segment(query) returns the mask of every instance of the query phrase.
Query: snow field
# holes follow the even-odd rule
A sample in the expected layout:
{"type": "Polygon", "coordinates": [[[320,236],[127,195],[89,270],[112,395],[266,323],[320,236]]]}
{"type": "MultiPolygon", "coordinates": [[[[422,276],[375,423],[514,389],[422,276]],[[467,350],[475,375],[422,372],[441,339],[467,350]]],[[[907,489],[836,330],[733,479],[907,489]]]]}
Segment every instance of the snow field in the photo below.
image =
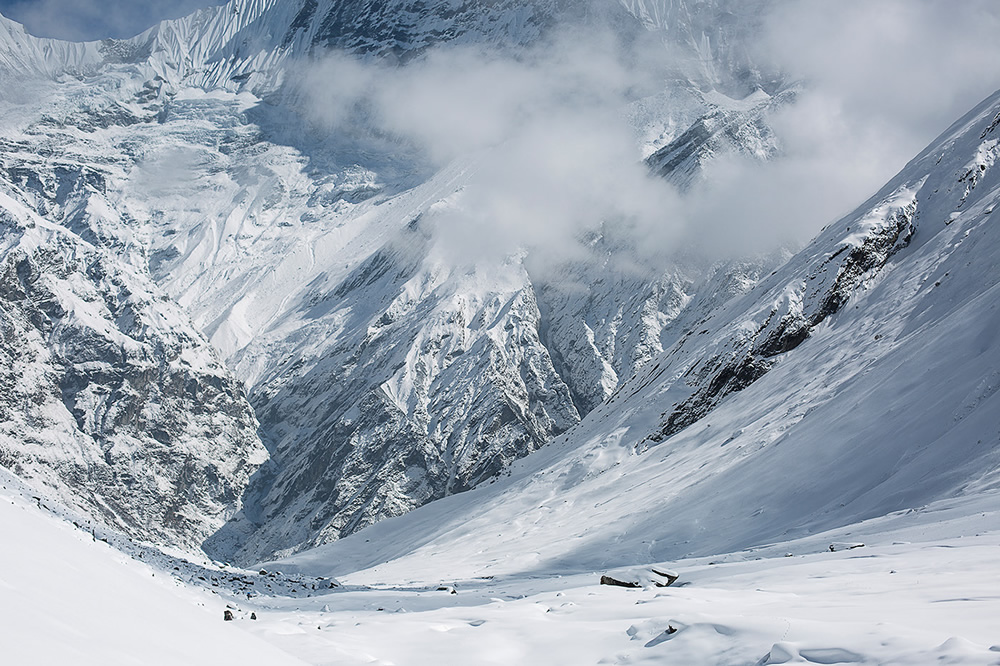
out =
{"type": "Polygon", "coordinates": [[[0,648],[3,664],[18,665],[72,664],[109,666],[123,664],[245,664],[290,665],[302,662],[242,630],[242,625],[222,621],[226,602],[198,589],[178,586],[166,572],[143,564],[32,504],[30,498],[14,491],[6,476],[0,495],[0,520],[5,536],[0,552],[0,648]]]}
{"type": "MultiPolygon", "coordinates": [[[[311,663],[437,664],[709,664],[850,663],[873,664],[1000,664],[1000,631],[995,620],[1000,610],[1000,581],[994,574],[1000,543],[998,498],[994,496],[970,502],[955,502],[882,519],[802,540],[733,554],[670,563],[682,578],[670,588],[629,589],[597,585],[600,572],[570,575],[521,573],[488,580],[474,578],[440,586],[417,580],[395,588],[374,569],[349,576],[344,580],[373,587],[294,603],[273,600],[251,631],[311,663]],[[829,544],[864,542],[869,545],[830,553],[829,544]],[[970,537],[955,536],[978,527],[985,531],[970,537]]],[[[457,567],[454,557],[444,553],[433,561],[441,573],[457,567]]]]}
{"type": "MultiPolygon", "coordinates": [[[[175,581],[166,569],[138,562],[42,509],[7,476],[0,494],[0,521],[12,538],[0,552],[0,622],[4,628],[5,664],[151,664],[453,664],[719,664],[840,663],[921,665],[931,663],[982,665],[1000,663],[1000,581],[994,574],[1000,541],[1000,495],[993,493],[947,501],[801,539],[722,555],[666,563],[681,575],[673,587],[630,589],[598,585],[601,572],[523,571],[495,577],[474,576],[462,579],[401,578],[399,569],[377,567],[345,576],[346,587],[305,598],[259,596],[248,600],[175,581]],[[225,608],[233,608],[235,622],[222,621],[225,608]]],[[[422,571],[442,573],[462,569],[461,553],[441,553],[423,563],[422,571]]]]}

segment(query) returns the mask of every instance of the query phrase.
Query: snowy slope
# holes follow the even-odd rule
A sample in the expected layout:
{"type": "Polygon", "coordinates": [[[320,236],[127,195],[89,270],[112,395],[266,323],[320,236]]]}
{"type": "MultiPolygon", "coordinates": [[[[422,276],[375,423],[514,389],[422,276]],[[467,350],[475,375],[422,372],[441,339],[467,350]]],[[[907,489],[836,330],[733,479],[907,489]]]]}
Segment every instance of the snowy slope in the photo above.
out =
{"type": "MultiPolygon", "coordinates": [[[[649,566],[575,573],[560,568],[491,577],[461,578],[464,553],[443,549],[407,561],[411,568],[378,567],[350,576],[372,589],[312,600],[276,604],[256,633],[312,663],[322,663],[334,651],[347,663],[445,664],[664,664],[852,664],[995,664],[998,650],[994,619],[999,605],[994,553],[1000,541],[996,493],[935,504],[920,510],[764,548],[667,563],[681,575],[675,586],[631,589],[598,585],[602,572],[624,577],[632,573],[650,575],[649,566]]],[[[325,564],[316,558],[306,568],[319,571],[325,564]]],[[[518,546],[531,548],[531,539],[516,539],[518,546]]]]}
{"type": "Polygon", "coordinates": [[[39,39],[27,34],[22,26],[0,15],[0,77],[6,78],[12,75],[22,75],[52,77],[67,72],[82,72],[94,69],[103,61],[96,43],[76,43],[47,39],[39,39]]]}
{"type": "Polygon", "coordinates": [[[37,507],[15,488],[14,481],[3,474],[0,491],[0,519],[5,531],[4,549],[0,549],[0,620],[4,625],[3,660],[11,664],[179,664],[299,664],[304,663],[241,629],[238,623],[222,621],[225,602],[207,593],[177,586],[166,572],[129,558],[102,541],[37,507]]]}
{"type": "MultiPolygon", "coordinates": [[[[245,601],[195,578],[188,581],[161,557],[146,563],[129,559],[100,539],[46,513],[50,505],[36,502],[5,475],[0,490],[2,522],[16,537],[0,553],[0,614],[7,629],[4,657],[16,663],[50,663],[68,659],[81,663],[290,663],[501,664],[662,663],[666,662],[747,664],[802,663],[984,664],[996,662],[995,622],[998,595],[994,553],[1000,541],[995,493],[960,499],[765,548],[670,563],[682,580],[671,588],[625,589],[598,585],[599,574],[539,573],[467,580],[450,576],[458,562],[441,552],[400,580],[377,569],[352,576],[370,584],[305,594],[265,592],[245,601]],[[223,622],[225,609],[232,608],[235,622],[223,622]]],[[[248,572],[202,570],[203,579],[246,578],[248,572]]],[[[273,568],[257,581],[275,580],[273,568]]]]}
{"type": "Polygon", "coordinates": [[[449,576],[464,577],[591,569],[726,552],[792,539],[887,514],[911,512],[940,499],[983,497],[979,506],[995,507],[1000,470],[1000,432],[997,428],[997,302],[999,241],[995,208],[1000,192],[996,169],[1000,100],[998,93],[960,120],[857,211],[827,228],[816,240],[747,295],[718,310],[565,435],[513,467],[511,477],[418,510],[302,556],[304,570],[336,572],[376,566],[380,575],[397,580],[433,575],[437,554],[448,553],[449,576]]]}
{"type": "MultiPolygon", "coordinates": [[[[6,180],[29,209],[107,254],[121,256],[137,280],[156,284],[146,290],[174,300],[245,385],[272,457],[242,502],[248,510],[209,543],[214,556],[250,560],[328,540],[486,480],[568,428],[713,307],[748,288],[769,266],[769,258],[725,267],[666,259],[616,273],[600,255],[541,275],[519,254],[477,269],[456,265],[424,216],[443,209],[462,211],[459,193],[475,174],[478,159],[464,155],[442,167],[363,123],[328,135],[303,118],[301,79],[284,88],[282,82],[332,46],[371,56],[393,53],[403,62],[437,43],[490,45],[509,52],[536,43],[554,28],[600,15],[626,40],[640,25],[616,3],[496,3],[485,8],[456,2],[367,4],[319,2],[287,3],[240,0],[155,27],[133,39],[77,46],[49,45],[11,27],[4,47],[22,59],[6,63],[24,95],[5,96],[1,160],[6,180]],[[570,286],[582,276],[595,277],[585,298],[570,286]],[[93,180],[101,192],[79,196],[93,180]]],[[[711,85],[692,58],[667,90],[633,102],[626,110],[643,154],[670,142],[705,113],[737,112],[768,97],[760,91],[746,101],[697,90],[711,85]]],[[[230,437],[255,442],[253,419],[241,419],[230,437]]],[[[738,141],[704,146],[701,154],[744,148],[738,141]]],[[[635,264],[635,248],[623,247],[612,263],[635,264]]],[[[693,178],[700,164],[675,169],[679,180],[693,178]]],[[[169,491],[180,477],[167,474],[158,483],[169,491]]],[[[714,57],[739,44],[740,29],[714,57]]],[[[78,437],[72,421],[64,421],[68,438],[78,437]]],[[[242,470],[239,460],[225,460],[223,467],[242,470]]],[[[83,421],[98,418],[83,407],[83,421]]]]}

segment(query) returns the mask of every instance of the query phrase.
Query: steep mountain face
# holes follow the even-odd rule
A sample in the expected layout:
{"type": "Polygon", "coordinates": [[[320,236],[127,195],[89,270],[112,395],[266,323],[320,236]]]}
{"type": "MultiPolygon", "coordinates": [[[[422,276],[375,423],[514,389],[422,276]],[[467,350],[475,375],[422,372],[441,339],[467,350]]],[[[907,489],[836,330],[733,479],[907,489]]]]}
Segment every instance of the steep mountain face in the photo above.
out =
{"type": "Polygon", "coordinates": [[[744,293],[784,258],[782,253],[705,265],[701,262],[676,260],[670,270],[652,278],[635,264],[615,265],[623,257],[636,256],[603,237],[594,239],[589,260],[569,262],[557,270],[547,269],[534,276],[533,282],[541,312],[541,333],[558,371],[570,390],[579,413],[583,417],[611,397],[622,381],[635,376],[651,360],[670,347],[714,310],[733,298],[744,293]]]}
{"type": "MultiPolygon", "coordinates": [[[[55,491],[63,501],[120,528],[130,535],[193,549],[239,509],[250,476],[268,456],[255,433],[256,420],[240,386],[185,315],[146,277],[106,247],[95,246],[70,230],[41,219],[27,209],[5,183],[0,194],[0,239],[3,261],[0,271],[0,329],[3,333],[0,368],[0,461],[4,466],[55,491]]],[[[101,184],[99,173],[62,174],[60,184],[91,192],[101,184]]],[[[100,197],[80,196],[74,216],[99,215],[100,197]]]]}
{"type": "Polygon", "coordinates": [[[1000,91],[956,123],[859,209],[825,229],[816,239],[748,293],[717,309],[620,387],[613,397],[550,445],[512,466],[512,477],[436,503],[280,565],[316,572],[351,571],[378,565],[381,577],[433,575],[433,553],[446,551],[462,568],[450,577],[575,570],[729,552],[789,540],[876,517],[920,511],[932,501],[971,497],[970,506],[995,506],[1000,485],[1000,431],[997,427],[1000,305],[1000,172],[1000,91]]]}
{"type": "Polygon", "coordinates": [[[767,116],[782,106],[794,103],[795,90],[786,90],[772,97],[760,89],[737,104],[721,108],[715,107],[699,118],[684,132],[646,158],[646,162],[654,172],[683,189],[687,189],[703,175],[703,167],[719,154],[741,154],[763,161],[773,158],[781,152],[780,143],[767,123],[767,116]]]}
{"type": "MultiPolygon", "coordinates": [[[[428,219],[443,208],[461,210],[461,193],[477,169],[475,158],[463,157],[442,167],[428,164],[411,146],[361,127],[329,134],[302,119],[300,82],[292,77],[332,48],[405,64],[437,44],[472,44],[512,52],[538,42],[558,26],[598,18],[626,41],[643,36],[636,7],[610,2],[366,2],[238,0],[157,26],[134,39],[70,45],[31,38],[3,19],[4,76],[19,83],[3,98],[2,178],[12,198],[66,247],[87,248],[88,266],[14,251],[20,232],[6,232],[11,267],[27,261],[38,285],[53,274],[85,273],[73,286],[108,302],[101,326],[64,306],[59,331],[96,330],[68,356],[38,361],[55,380],[69,415],[49,430],[105,452],[126,446],[132,461],[144,457],[144,488],[155,483],[163,497],[179,488],[201,488],[213,461],[219,494],[193,490],[184,525],[165,529],[168,519],[126,509],[137,487],[105,453],[106,473],[49,474],[58,464],[39,456],[30,470],[68,496],[81,493],[113,508],[114,520],[160,540],[195,545],[238,508],[237,516],[205,544],[212,556],[250,561],[328,541],[490,479],[570,427],[727,299],[744,292],[773,267],[773,256],[721,265],[667,258],[638,262],[633,247],[600,239],[586,258],[542,269],[524,252],[479,263],[457,261],[428,219]],[[120,334],[150,348],[106,357],[99,373],[78,375],[86,350],[120,334]],[[120,315],[123,299],[139,311],[175,322],[154,329],[171,342],[146,342],[151,326],[120,315]],[[229,373],[209,357],[202,334],[245,387],[261,430],[229,373]],[[106,408],[94,395],[118,396],[121,383],[143,386],[122,405],[106,408]],[[193,447],[200,437],[210,443],[197,451],[191,473],[170,453],[193,447]],[[202,361],[195,370],[173,368],[192,349],[202,361]],[[248,488],[247,478],[264,458],[261,439],[271,455],[248,488]],[[125,479],[116,491],[102,494],[108,476],[125,479]],[[127,281],[129,297],[106,281],[127,281]]],[[[670,167],[675,182],[689,182],[712,154],[737,149],[765,159],[777,149],[762,120],[769,92],[739,98],[766,80],[739,54],[753,27],[733,3],[677,3],[669,18],[646,24],[682,54],[667,90],[633,102],[627,112],[647,154],[728,113],[753,130],[686,138],[699,157],[670,167]],[[730,26],[692,46],[709,24],[730,26]],[[724,82],[731,94],[702,92],[724,82]]],[[[38,320],[15,289],[10,310],[26,321],[38,320]]],[[[39,348],[58,348],[63,339],[36,325],[39,348]]],[[[4,460],[25,460],[26,442],[13,438],[4,460]]],[[[12,405],[6,418],[16,432],[30,412],[12,405]]]]}
{"type": "Polygon", "coordinates": [[[565,0],[502,0],[485,4],[466,0],[294,0],[232,0],[224,5],[203,9],[181,19],[165,21],[132,39],[79,43],[33,38],[14,22],[1,18],[0,63],[4,74],[55,76],[65,73],[80,75],[95,74],[107,65],[130,64],[174,83],[181,81],[193,86],[268,93],[278,88],[290,64],[332,49],[370,56],[406,60],[440,44],[516,49],[535,44],[552,30],[567,25],[597,23],[610,28],[628,41],[642,35],[640,24],[660,35],[677,57],[674,74],[686,85],[692,81],[705,90],[716,88],[738,99],[760,87],[772,93],[781,87],[780,76],[760,70],[748,50],[768,1],[738,2],[734,0],[590,0],[582,3],[565,0]]]}
{"type": "Polygon", "coordinates": [[[392,2],[357,0],[350,2],[313,1],[304,3],[283,40],[286,45],[299,37],[312,45],[374,55],[410,58],[435,45],[443,43],[455,44],[470,43],[478,45],[528,46],[562,21],[579,19],[598,7],[620,19],[627,15],[611,3],[568,2],[564,0],[538,0],[531,2],[508,0],[485,4],[463,0],[457,1],[415,2],[411,0],[396,0],[392,2]]]}
{"type": "Polygon", "coordinates": [[[717,90],[736,98],[742,98],[761,88],[771,94],[779,91],[783,85],[780,73],[767,71],[758,65],[752,53],[752,47],[770,3],[765,0],[740,1],[736,0],[695,1],[689,0],[620,0],[622,6],[649,28],[661,32],[666,43],[678,49],[677,55],[682,63],[678,73],[685,79],[698,81],[706,90],[717,90]]]}
{"type": "MultiPolygon", "coordinates": [[[[414,264],[413,247],[380,248],[332,290],[313,300],[294,327],[303,338],[294,342],[292,361],[261,380],[253,398],[265,433],[273,439],[274,476],[260,502],[263,512],[252,518],[257,524],[247,552],[258,558],[276,543],[321,543],[451,493],[462,491],[495,474],[580,418],[538,335],[539,313],[530,285],[519,266],[481,268],[464,275],[447,266],[414,264]]],[[[226,530],[209,544],[214,550],[230,536],[226,530]]],[[[408,237],[420,232],[407,232],[399,243],[420,243],[408,237]]],[[[236,521],[230,528],[252,527],[236,521]]]]}
{"type": "Polygon", "coordinates": [[[260,477],[259,513],[246,512],[207,544],[212,551],[241,544],[240,557],[250,560],[266,557],[273,544],[316,545],[485,481],[571,426],[613,392],[621,377],[632,373],[708,311],[750,287],[775,258],[720,265],[696,283],[675,272],[651,281],[628,270],[594,272],[592,263],[571,264],[535,277],[517,260],[460,269],[424,254],[419,227],[406,229],[399,240],[379,250],[327,292],[314,285],[288,325],[294,334],[278,333],[285,363],[257,381],[253,399],[265,435],[272,438],[272,463],[260,477]]]}
{"type": "Polygon", "coordinates": [[[17,24],[1,18],[3,34],[0,56],[4,74],[55,76],[66,73],[77,75],[95,75],[108,65],[129,64],[174,83],[182,81],[191,86],[268,93],[278,90],[291,64],[332,49],[371,57],[408,60],[439,44],[463,44],[514,49],[536,43],[557,25],[582,21],[596,15],[625,31],[637,32],[633,17],[614,0],[578,3],[564,0],[506,0],[486,4],[464,0],[393,0],[387,2],[368,0],[293,0],[233,0],[227,4],[200,10],[186,17],[163,22],[132,39],[74,43],[31,37],[17,24]]]}

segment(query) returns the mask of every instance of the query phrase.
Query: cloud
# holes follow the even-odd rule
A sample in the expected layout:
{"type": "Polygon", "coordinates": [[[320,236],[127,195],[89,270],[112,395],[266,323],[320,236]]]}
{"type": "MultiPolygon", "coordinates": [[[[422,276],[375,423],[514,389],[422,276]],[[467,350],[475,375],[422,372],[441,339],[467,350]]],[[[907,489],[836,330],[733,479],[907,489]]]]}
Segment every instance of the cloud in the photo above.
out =
{"type": "Polygon", "coordinates": [[[356,137],[368,133],[372,141],[389,136],[413,148],[436,169],[461,158],[469,161],[471,173],[463,189],[449,204],[436,207],[424,220],[436,228],[439,248],[451,253],[452,258],[471,262],[500,258],[520,249],[562,257],[575,255],[583,232],[599,230],[606,222],[637,229],[666,243],[673,227],[668,212],[677,195],[667,183],[650,175],[624,113],[625,104],[640,90],[656,89],[656,68],[630,68],[631,57],[614,36],[605,31],[576,28],[564,31],[542,46],[513,57],[470,47],[440,48],[400,68],[334,54],[304,74],[297,84],[312,122],[331,135],[356,137]]]}
{"type": "Polygon", "coordinates": [[[681,200],[685,246],[715,257],[769,252],[778,246],[795,247],[809,240],[822,226],[850,212],[891,178],[917,151],[932,135],[906,132],[896,137],[872,117],[853,117],[841,99],[827,91],[811,89],[800,94],[793,104],[774,111],[767,120],[781,143],[781,154],[766,163],[740,154],[721,155],[707,165],[704,176],[681,200]]]}
{"type": "MultiPolygon", "coordinates": [[[[695,248],[712,257],[768,250],[780,243],[800,243],[868,197],[955,119],[1000,86],[1000,39],[1000,6],[991,0],[867,0],[774,0],[747,48],[763,71],[783,71],[786,80],[803,82],[796,102],[773,113],[769,120],[782,147],[782,155],[768,163],[737,155],[723,155],[708,166],[705,179],[682,195],[645,173],[634,128],[626,120],[627,103],[676,83],[669,72],[685,61],[683,45],[668,48],[651,34],[627,39],[599,26],[578,25],[558,32],[541,46],[511,55],[469,47],[441,47],[402,67],[335,54],[306,70],[296,81],[311,120],[326,132],[387,152],[416,154],[431,171],[459,159],[468,159],[474,170],[461,194],[428,216],[455,255],[477,259],[487,247],[495,255],[526,247],[546,256],[572,256],[588,231],[610,230],[653,258],[695,248]]],[[[165,16],[179,16],[213,0],[138,2],[123,0],[37,0],[13,4],[30,24],[77,38],[133,34],[165,16]]]]}
{"type": "MultiPolygon", "coordinates": [[[[438,206],[429,218],[456,255],[475,257],[486,247],[500,255],[524,247],[558,256],[571,255],[588,231],[609,230],[654,258],[695,247],[711,257],[767,250],[779,243],[800,243],[868,197],[949,124],[1000,85],[1000,29],[1000,6],[993,0],[839,0],[774,0],[747,48],[762,70],[784,72],[786,80],[804,84],[796,102],[775,112],[769,119],[782,147],[782,155],[768,163],[737,155],[723,155],[708,166],[705,179],[682,195],[645,173],[634,128],[625,120],[627,103],[676,83],[670,72],[695,61],[683,45],[668,48],[651,33],[621,36],[599,26],[578,25],[561,31],[535,49],[504,55],[471,47],[441,47],[400,68],[335,53],[307,70],[296,81],[311,120],[324,131],[386,152],[417,154],[430,171],[461,158],[475,165],[465,189],[448,205],[438,206]]],[[[16,0],[1,7],[37,33],[79,38],[133,35],[161,18],[180,15],[220,0],[16,0]]]]}
{"type": "Polygon", "coordinates": [[[76,41],[88,41],[106,38],[128,38],[138,34],[162,20],[182,17],[200,8],[223,4],[226,0],[6,0],[0,3],[0,12],[6,17],[23,24],[29,33],[36,36],[76,41]]]}
{"type": "Polygon", "coordinates": [[[804,85],[795,103],[775,111],[768,119],[782,147],[782,155],[767,163],[737,155],[723,155],[708,166],[705,179],[682,195],[645,173],[634,128],[626,122],[624,108],[637,97],[673,84],[666,74],[679,55],[655,40],[625,46],[610,32],[595,27],[565,30],[541,46],[516,56],[491,54],[471,48],[441,48],[403,67],[391,67],[334,55],[304,77],[312,120],[332,133],[372,133],[413,147],[437,168],[462,156],[474,156],[475,172],[460,195],[432,215],[440,234],[462,256],[477,257],[484,247],[503,253],[520,247],[558,257],[571,256],[586,232],[612,228],[651,258],[696,249],[711,257],[772,250],[776,245],[804,243],[823,226],[865,200],[949,124],[1000,85],[999,5],[991,1],[898,0],[830,2],[777,0],[762,20],[762,31],[748,47],[763,71],[783,71],[786,80],[804,85]]]}
{"type": "Polygon", "coordinates": [[[1000,39],[1000,4],[986,0],[955,2],[944,0],[843,0],[835,3],[805,0],[776,2],[764,22],[765,30],[755,49],[757,59],[805,85],[795,104],[778,110],[769,120],[782,145],[783,155],[767,164],[730,155],[711,165],[706,180],[686,196],[685,224],[691,239],[729,253],[745,248],[762,248],[774,242],[804,242],[823,225],[848,212],[876,191],[941,132],[1000,86],[1000,39]]]}
{"type": "Polygon", "coordinates": [[[843,0],[836,3],[809,0],[779,3],[767,22],[768,29],[763,44],[772,59],[792,75],[808,82],[811,88],[840,101],[848,121],[880,123],[900,141],[922,141],[945,127],[995,89],[1000,78],[996,65],[1000,51],[1000,40],[995,39],[1000,25],[1000,5],[990,0],[882,0],[875,2],[860,0],[843,0]]]}

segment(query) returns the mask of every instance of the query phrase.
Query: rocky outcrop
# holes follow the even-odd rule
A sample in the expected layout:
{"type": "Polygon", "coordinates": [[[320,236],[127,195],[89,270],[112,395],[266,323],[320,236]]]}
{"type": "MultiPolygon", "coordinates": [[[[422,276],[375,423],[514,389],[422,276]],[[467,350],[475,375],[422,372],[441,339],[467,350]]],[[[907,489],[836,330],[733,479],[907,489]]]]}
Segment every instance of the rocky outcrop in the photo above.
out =
{"type": "Polygon", "coordinates": [[[157,543],[194,549],[239,508],[250,476],[267,455],[256,434],[256,420],[240,386],[178,307],[165,298],[147,277],[71,232],[38,218],[8,194],[0,193],[0,332],[0,464],[54,492],[63,502],[97,516],[128,534],[157,543]]]}
{"type": "Polygon", "coordinates": [[[740,154],[764,162],[780,153],[780,145],[768,123],[767,115],[784,105],[794,103],[795,90],[787,90],[773,96],[760,91],[742,101],[738,109],[714,109],[701,117],[679,136],[647,158],[646,163],[654,173],[670,181],[682,189],[687,189],[703,175],[703,167],[717,156],[727,154],[740,154]]]}
{"type": "Polygon", "coordinates": [[[659,431],[649,436],[651,441],[660,442],[702,418],[729,394],[742,390],[765,375],[781,355],[794,349],[807,339],[813,329],[844,306],[854,292],[873,279],[895,253],[909,243],[915,231],[913,220],[917,208],[913,191],[902,189],[889,195],[875,207],[854,235],[849,235],[835,251],[827,255],[817,254],[808,265],[802,266],[802,280],[787,284],[780,296],[766,309],[758,310],[740,323],[736,331],[731,330],[705,349],[705,355],[690,366],[684,374],[685,382],[693,387],[691,395],[670,409],[659,431]]]}
{"type": "MultiPolygon", "coordinates": [[[[708,415],[727,395],[743,390],[763,377],[788,353],[802,345],[818,327],[845,309],[856,295],[876,284],[895,256],[919,239],[920,217],[930,217],[928,236],[933,237],[958,219],[970,219],[970,209],[988,216],[994,212],[989,185],[993,179],[999,141],[994,137],[996,93],[932,144],[881,191],[852,214],[828,226],[813,243],[755,289],[757,301],[737,301],[715,313],[642,371],[639,381],[620,390],[631,395],[658,381],[672,400],[663,413],[659,428],[646,437],[646,442],[659,443],[708,415]]],[[[932,285],[939,288],[943,279],[939,277],[932,285]]]]}
{"type": "Polygon", "coordinates": [[[589,260],[579,260],[541,271],[533,280],[541,311],[541,336],[557,370],[570,389],[577,409],[582,417],[611,397],[622,382],[636,376],[646,364],[672,346],[713,311],[732,299],[745,293],[783,259],[780,253],[732,261],[673,260],[668,270],[640,265],[635,248],[621,248],[602,238],[593,240],[589,260]]]}

